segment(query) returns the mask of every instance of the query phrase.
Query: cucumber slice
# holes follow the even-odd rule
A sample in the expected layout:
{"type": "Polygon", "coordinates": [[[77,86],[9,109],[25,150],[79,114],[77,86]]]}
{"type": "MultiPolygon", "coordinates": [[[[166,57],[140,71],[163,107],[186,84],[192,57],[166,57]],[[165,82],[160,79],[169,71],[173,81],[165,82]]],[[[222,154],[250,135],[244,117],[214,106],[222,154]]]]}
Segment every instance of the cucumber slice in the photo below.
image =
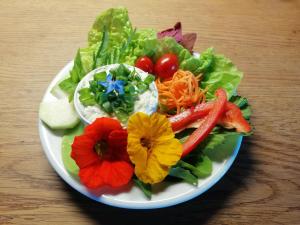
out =
{"type": "Polygon", "coordinates": [[[74,137],[82,134],[84,129],[84,125],[81,123],[74,128],[66,132],[62,139],[62,145],[61,143],[62,151],[62,160],[64,165],[66,169],[73,177],[78,178],[78,173],[79,169],[75,162],[71,157],[71,153],[72,149],[71,146],[74,140],[74,137]]]}
{"type": "Polygon", "coordinates": [[[68,99],[64,98],[65,99],[60,99],[53,101],[46,101],[41,103],[40,105],[39,112],[39,116],[41,120],[47,124],[50,128],[55,129],[69,129],[74,127],[78,124],[80,120],[76,112],[74,107],[73,102],[69,103],[68,99]]]}

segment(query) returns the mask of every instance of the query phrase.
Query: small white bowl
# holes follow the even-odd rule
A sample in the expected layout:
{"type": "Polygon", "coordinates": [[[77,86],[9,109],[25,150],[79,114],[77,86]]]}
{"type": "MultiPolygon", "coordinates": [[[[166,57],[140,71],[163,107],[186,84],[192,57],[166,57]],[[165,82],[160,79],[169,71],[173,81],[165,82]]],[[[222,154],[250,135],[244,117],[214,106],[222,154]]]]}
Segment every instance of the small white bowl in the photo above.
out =
{"type": "MultiPolygon", "coordinates": [[[[82,121],[86,124],[91,124],[96,118],[103,117],[112,117],[104,112],[98,105],[94,106],[89,106],[85,107],[79,100],[79,92],[81,88],[89,87],[89,81],[93,80],[94,75],[97,73],[104,72],[104,71],[108,74],[111,69],[117,68],[121,64],[112,64],[110,65],[106,65],[98,68],[88,73],[79,83],[75,91],[74,96],[74,105],[76,110],[82,121]]],[[[145,92],[139,96],[140,99],[136,101],[135,106],[134,112],[143,112],[149,115],[156,112],[158,104],[158,92],[154,81],[149,86],[149,90],[145,92]],[[138,105],[143,107],[137,108],[138,105]]],[[[148,75],[148,73],[143,71],[140,69],[129,65],[123,64],[131,71],[135,70],[143,81],[148,75]]]]}

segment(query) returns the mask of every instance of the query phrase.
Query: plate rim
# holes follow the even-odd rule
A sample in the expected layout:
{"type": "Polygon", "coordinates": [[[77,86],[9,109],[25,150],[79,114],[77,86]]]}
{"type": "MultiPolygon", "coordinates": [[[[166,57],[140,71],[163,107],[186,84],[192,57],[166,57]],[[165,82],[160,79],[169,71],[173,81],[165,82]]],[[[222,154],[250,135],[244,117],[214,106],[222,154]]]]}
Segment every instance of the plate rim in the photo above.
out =
{"type": "MultiPolygon", "coordinates": [[[[128,205],[128,202],[115,200],[116,199],[106,198],[102,196],[95,196],[89,192],[84,188],[76,183],[74,179],[70,176],[64,167],[59,164],[54,156],[54,154],[49,147],[46,140],[44,135],[43,126],[47,126],[38,118],[38,125],[39,135],[41,143],[43,150],[46,155],[47,159],[52,167],[61,178],[70,186],[77,191],[83,195],[93,200],[110,206],[127,209],[138,209],[142,210],[149,209],[156,209],[168,207],[180,204],[190,200],[199,196],[207,191],[219,181],[225,175],[232,165],[236,158],[242,144],[243,136],[239,135],[237,139],[235,148],[230,156],[226,160],[223,166],[222,170],[217,173],[214,178],[203,187],[202,188],[196,187],[193,191],[181,196],[174,198],[164,200],[160,201],[151,202],[150,200],[148,204],[146,204],[143,202],[133,202],[128,205]]],[[[73,60],[66,64],[55,76],[51,81],[43,95],[42,102],[46,96],[51,90],[51,86],[54,86],[56,81],[59,76],[73,64],[73,60]]]]}

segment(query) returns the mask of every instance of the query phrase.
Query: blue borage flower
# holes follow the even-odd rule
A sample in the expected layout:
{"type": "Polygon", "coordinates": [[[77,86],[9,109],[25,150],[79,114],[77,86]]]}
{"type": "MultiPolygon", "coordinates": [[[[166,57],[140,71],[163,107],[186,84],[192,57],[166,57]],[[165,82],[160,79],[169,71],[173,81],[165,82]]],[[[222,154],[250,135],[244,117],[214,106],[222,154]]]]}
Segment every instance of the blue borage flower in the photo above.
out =
{"type": "Polygon", "coordinates": [[[106,88],[106,92],[105,93],[107,94],[111,92],[116,91],[119,95],[123,95],[124,93],[124,81],[122,80],[113,80],[111,74],[108,74],[106,78],[106,81],[104,82],[99,81],[98,84],[99,84],[106,88]]]}

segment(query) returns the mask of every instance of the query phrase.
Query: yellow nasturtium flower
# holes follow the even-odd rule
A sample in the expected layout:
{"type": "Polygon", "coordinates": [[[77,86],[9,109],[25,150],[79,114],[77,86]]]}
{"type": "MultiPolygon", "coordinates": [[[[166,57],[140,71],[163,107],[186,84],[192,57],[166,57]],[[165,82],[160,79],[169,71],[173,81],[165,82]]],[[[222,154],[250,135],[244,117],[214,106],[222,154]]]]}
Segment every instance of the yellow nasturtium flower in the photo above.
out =
{"type": "Polygon", "coordinates": [[[127,149],[130,159],[135,166],[135,173],[138,178],[145,183],[153,184],[161,182],[168,174],[170,167],[176,164],[180,160],[182,152],[182,146],[178,139],[175,138],[169,120],[164,116],[158,113],[155,113],[150,116],[144,113],[138,112],[133,115],[129,118],[127,130],[128,130],[128,142],[127,149]]]}

